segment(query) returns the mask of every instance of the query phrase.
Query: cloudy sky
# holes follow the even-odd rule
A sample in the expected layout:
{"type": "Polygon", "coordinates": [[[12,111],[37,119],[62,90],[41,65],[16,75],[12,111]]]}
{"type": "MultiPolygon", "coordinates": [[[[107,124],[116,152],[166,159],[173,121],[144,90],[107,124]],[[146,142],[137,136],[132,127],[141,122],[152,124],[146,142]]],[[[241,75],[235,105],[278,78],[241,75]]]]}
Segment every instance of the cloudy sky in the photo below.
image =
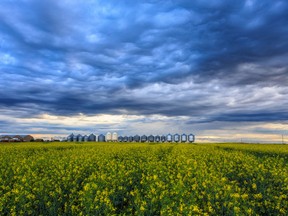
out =
{"type": "Polygon", "coordinates": [[[120,134],[194,133],[199,141],[238,141],[242,140],[281,141],[281,135],[288,134],[288,2],[279,0],[218,1],[214,0],[136,0],[132,1],[92,0],[83,1],[77,0],[0,0],[0,134],[32,134],[38,137],[61,136],[73,133],[99,133],[116,130],[120,134]]]}

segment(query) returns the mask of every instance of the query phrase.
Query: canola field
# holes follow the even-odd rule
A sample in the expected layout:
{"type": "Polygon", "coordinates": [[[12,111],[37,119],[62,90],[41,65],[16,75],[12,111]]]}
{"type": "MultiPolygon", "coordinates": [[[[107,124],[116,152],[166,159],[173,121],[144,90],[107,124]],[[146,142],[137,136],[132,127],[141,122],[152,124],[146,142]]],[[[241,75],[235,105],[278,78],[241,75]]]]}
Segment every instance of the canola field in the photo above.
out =
{"type": "Polygon", "coordinates": [[[95,143],[29,143],[7,144],[0,143],[0,215],[166,215],[288,215],[288,145],[213,144],[173,144],[95,143]]]}

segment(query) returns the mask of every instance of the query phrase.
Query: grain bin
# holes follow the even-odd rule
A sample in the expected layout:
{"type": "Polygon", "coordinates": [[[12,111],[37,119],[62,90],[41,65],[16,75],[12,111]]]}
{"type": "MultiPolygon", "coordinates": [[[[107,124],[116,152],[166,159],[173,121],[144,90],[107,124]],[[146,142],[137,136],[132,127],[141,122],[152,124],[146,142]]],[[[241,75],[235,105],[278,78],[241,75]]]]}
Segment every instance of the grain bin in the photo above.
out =
{"type": "Polygon", "coordinates": [[[118,134],[115,132],[113,132],[112,136],[112,140],[113,142],[117,142],[118,140],[118,134]]]}
{"type": "Polygon", "coordinates": [[[75,134],[73,137],[73,142],[77,142],[77,136],[75,134]]]}
{"type": "Polygon", "coordinates": [[[195,136],[193,134],[189,134],[188,136],[188,140],[190,143],[195,141],[195,136]]]}
{"type": "Polygon", "coordinates": [[[88,138],[89,138],[86,134],[83,138],[84,142],[88,142],[88,138]]]}
{"type": "Polygon", "coordinates": [[[147,142],[147,136],[146,135],[142,135],[141,138],[141,142],[147,142]]]}
{"type": "Polygon", "coordinates": [[[96,141],[96,137],[93,133],[89,135],[88,140],[89,141],[94,141],[92,142],[96,141]]]}
{"type": "Polygon", "coordinates": [[[133,136],[129,136],[128,139],[129,142],[133,142],[134,140],[133,136]]]}
{"type": "Polygon", "coordinates": [[[174,142],[180,142],[180,135],[179,134],[175,134],[174,137],[174,142]]]}
{"type": "Polygon", "coordinates": [[[118,142],[123,142],[123,136],[118,136],[118,142]]]}
{"type": "Polygon", "coordinates": [[[166,138],[167,142],[172,142],[173,140],[173,136],[170,134],[168,134],[166,138]]]}
{"type": "Polygon", "coordinates": [[[182,134],[181,137],[181,142],[187,142],[187,135],[186,134],[182,134]]]}
{"type": "Polygon", "coordinates": [[[155,142],[160,142],[161,139],[159,135],[156,135],[155,138],[155,142]]]}
{"type": "Polygon", "coordinates": [[[163,135],[161,137],[161,142],[165,142],[166,141],[166,137],[167,136],[163,135]]]}
{"type": "Polygon", "coordinates": [[[77,136],[77,140],[78,142],[82,142],[83,137],[81,136],[83,135],[78,134],[77,136]]]}
{"type": "Polygon", "coordinates": [[[135,143],[136,142],[140,142],[140,136],[139,135],[135,135],[134,138],[135,143]]]}
{"type": "Polygon", "coordinates": [[[153,135],[149,135],[151,136],[148,136],[148,141],[150,142],[154,142],[155,139],[153,135]]]}
{"type": "Polygon", "coordinates": [[[123,138],[123,142],[128,142],[129,138],[128,140],[128,136],[124,136],[123,138]]]}
{"type": "Polygon", "coordinates": [[[104,135],[102,134],[101,133],[98,137],[98,142],[105,142],[106,140],[104,135]]]}
{"type": "Polygon", "coordinates": [[[105,137],[107,142],[111,142],[112,140],[112,136],[111,132],[107,132],[105,137]]]}
{"type": "Polygon", "coordinates": [[[71,134],[67,137],[67,141],[70,142],[72,142],[74,137],[74,134],[73,133],[71,134]]]}

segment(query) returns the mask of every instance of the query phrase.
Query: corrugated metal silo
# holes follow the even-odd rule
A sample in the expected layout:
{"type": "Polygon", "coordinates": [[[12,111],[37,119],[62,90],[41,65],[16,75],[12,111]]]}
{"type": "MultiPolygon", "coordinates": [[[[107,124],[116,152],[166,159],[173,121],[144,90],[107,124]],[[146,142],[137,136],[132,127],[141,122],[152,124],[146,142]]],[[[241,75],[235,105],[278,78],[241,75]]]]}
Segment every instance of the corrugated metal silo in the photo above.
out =
{"type": "Polygon", "coordinates": [[[179,134],[175,134],[174,137],[174,142],[180,142],[180,135],[179,134]]]}
{"type": "Polygon", "coordinates": [[[75,134],[73,137],[73,142],[77,142],[77,136],[75,134]]]}
{"type": "Polygon", "coordinates": [[[166,137],[167,136],[163,135],[161,137],[161,142],[165,142],[166,141],[166,137]]]}
{"type": "Polygon", "coordinates": [[[134,138],[135,143],[136,142],[140,142],[140,136],[139,135],[135,135],[134,138]]]}
{"type": "Polygon", "coordinates": [[[160,142],[161,140],[161,139],[159,135],[156,135],[155,138],[155,142],[160,142]]]}
{"type": "Polygon", "coordinates": [[[74,137],[74,134],[73,133],[71,134],[67,137],[67,141],[70,142],[72,142],[74,137]]]}
{"type": "Polygon", "coordinates": [[[80,142],[81,142],[83,137],[81,136],[83,135],[78,134],[77,137],[77,141],[80,142]]]}
{"type": "Polygon", "coordinates": [[[187,135],[186,134],[182,134],[181,137],[181,142],[187,142],[187,135]]]}
{"type": "Polygon", "coordinates": [[[118,134],[115,132],[113,132],[112,137],[112,141],[117,142],[118,140],[118,134]]]}
{"type": "Polygon", "coordinates": [[[142,135],[141,138],[141,142],[147,142],[147,136],[146,135],[142,135]]]}
{"type": "Polygon", "coordinates": [[[88,138],[89,138],[86,134],[83,138],[84,142],[88,142],[88,138]]]}
{"type": "Polygon", "coordinates": [[[123,142],[128,142],[128,136],[124,136],[123,138],[123,142]]]}
{"type": "Polygon", "coordinates": [[[153,135],[149,135],[151,136],[148,136],[148,141],[150,142],[154,142],[155,139],[153,135]]]}
{"type": "Polygon", "coordinates": [[[134,141],[133,136],[129,136],[128,138],[129,142],[133,142],[134,141]]]}
{"type": "Polygon", "coordinates": [[[118,142],[123,142],[123,137],[122,136],[118,136],[118,142]]]}
{"type": "Polygon", "coordinates": [[[167,142],[172,142],[173,140],[173,136],[170,134],[168,134],[166,138],[167,142]]]}
{"type": "Polygon", "coordinates": [[[96,141],[96,136],[94,134],[90,134],[88,138],[88,141],[96,141]]]}
{"type": "Polygon", "coordinates": [[[106,140],[104,135],[102,134],[101,133],[98,137],[98,142],[105,142],[106,140]]]}
{"type": "Polygon", "coordinates": [[[106,134],[106,138],[105,136],[107,142],[111,142],[112,140],[112,136],[111,132],[107,132],[106,134]]]}
{"type": "Polygon", "coordinates": [[[195,141],[195,136],[193,134],[189,134],[188,136],[188,140],[190,143],[195,141]]]}

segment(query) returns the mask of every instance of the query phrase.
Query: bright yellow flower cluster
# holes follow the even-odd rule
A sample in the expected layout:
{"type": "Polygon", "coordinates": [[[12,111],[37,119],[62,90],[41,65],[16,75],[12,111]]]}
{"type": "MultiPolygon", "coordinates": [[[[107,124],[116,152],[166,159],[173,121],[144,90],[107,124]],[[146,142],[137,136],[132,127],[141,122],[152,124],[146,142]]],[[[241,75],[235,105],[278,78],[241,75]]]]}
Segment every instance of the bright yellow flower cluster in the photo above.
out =
{"type": "Polygon", "coordinates": [[[53,143],[47,144],[35,143],[0,144],[0,215],[288,215],[288,146],[282,145],[206,144],[179,144],[91,143],[53,143]]]}

